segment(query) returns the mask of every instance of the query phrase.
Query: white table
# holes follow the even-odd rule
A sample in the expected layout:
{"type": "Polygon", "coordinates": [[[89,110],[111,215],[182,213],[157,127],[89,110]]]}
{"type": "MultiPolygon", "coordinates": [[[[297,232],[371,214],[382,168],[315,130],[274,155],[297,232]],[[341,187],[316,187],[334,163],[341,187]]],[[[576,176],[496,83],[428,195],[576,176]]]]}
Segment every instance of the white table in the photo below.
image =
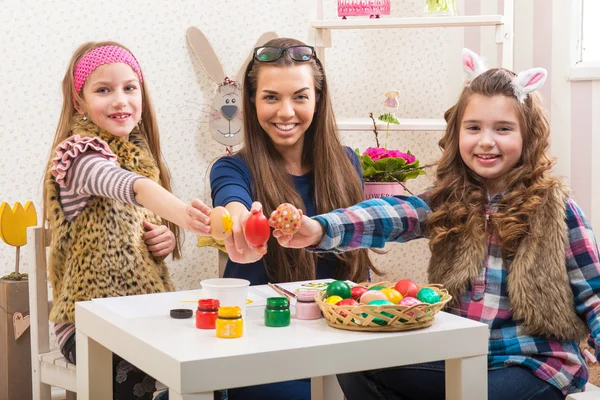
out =
{"type": "MultiPolygon", "coordinates": [[[[393,333],[344,331],[329,327],[324,319],[305,321],[293,319],[290,326],[285,328],[265,328],[263,321],[264,307],[248,307],[244,336],[237,339],[217,339],[214,330],[200,330],[195,328],[195,319],[175,320],[160,308],[173,308],[182,297],[190,297],[189,292],[177,292],[112,299],[100,299],[76,303],[77,351],[77,394],[79,400],[112,398],[112,351],[127,360],[169,387],[171,400],[212,400],[214,390],[312,377],[312,399],[342,400],[343,396],[336,379],[336,374],[439,360],[446,360],[446,387],[448,400],[487,400],[487,371],[488,329],[486,325],[442,312],[437,315],[432,326],[421,330],[393,333]]],[[[260,294],[265,292],[265,287],[251,287],[251,293],[260,294]]]]}

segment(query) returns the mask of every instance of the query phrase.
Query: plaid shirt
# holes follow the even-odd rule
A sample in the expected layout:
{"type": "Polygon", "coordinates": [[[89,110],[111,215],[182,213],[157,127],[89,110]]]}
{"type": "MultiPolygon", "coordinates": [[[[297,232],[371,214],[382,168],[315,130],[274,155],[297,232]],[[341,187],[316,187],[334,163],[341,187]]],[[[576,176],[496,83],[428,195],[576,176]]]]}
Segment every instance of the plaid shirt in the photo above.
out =
{"type": "MultiPolygon", "coordinates": [[[[557,387],[565,394],[581,391],[587,381],[588,370],[577,343],[573,341],[554,341],[539,337],[526,336],[521,322],[513,320],[507,289],[507,267],[503,263],[501,249],[495,234],[491,234],[488,243],[488,253],[478,277],[472,280],[467,291],[460,300],[460,309],[452,309],[448,312],[487,324],[490,329],[488,368],[493,369],[517,365],[531,369],[537,377],[557,387]]],[[[415,196],[400,196],[396,198],[387,198],[368,200],[347,209],[337,210],[314,218],[324,226],[326,233],[321,242],[311,250],[318,252],[325,251],[341,252],[357,248],[381,248],[389,241],[402,242],[425,237],[425,221],[430,211],[429,206],[422,198],[415,196]]],[[[568,228],[568,244],[566,248],[566,268],[573,293],[576,311],[588,325],[591,331],[590,343],[596,350],[597,357],[600,348],[600,267],[598,247],[589,222],[572,199],[568,197],[566,207],[566,220],[568,228]]],[[[496,212],[500,194],[491,199],[485,210],[487,215],[496,212]]]]}

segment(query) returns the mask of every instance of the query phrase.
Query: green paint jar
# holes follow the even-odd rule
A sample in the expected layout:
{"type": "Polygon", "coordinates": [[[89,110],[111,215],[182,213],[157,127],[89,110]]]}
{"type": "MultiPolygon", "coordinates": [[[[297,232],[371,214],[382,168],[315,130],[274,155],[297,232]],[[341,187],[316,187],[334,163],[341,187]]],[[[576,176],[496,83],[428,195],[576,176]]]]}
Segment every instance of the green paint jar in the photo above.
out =
{"type": "Polygon", "coordinates": [[[284,327],[290,325],[290,317],[289,300],[284,297],[272,297],[267,299],[266,306],[264,314],[265,318],[265,325],[271,327],[284,327]]]}

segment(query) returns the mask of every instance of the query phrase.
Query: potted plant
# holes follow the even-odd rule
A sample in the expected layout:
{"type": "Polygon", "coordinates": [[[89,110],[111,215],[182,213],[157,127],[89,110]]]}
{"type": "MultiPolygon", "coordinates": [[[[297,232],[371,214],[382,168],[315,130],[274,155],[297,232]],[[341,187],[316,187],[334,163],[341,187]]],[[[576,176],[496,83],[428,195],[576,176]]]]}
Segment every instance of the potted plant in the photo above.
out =
{"type": "Polygon", "coordinates": [[[15,247],[15,266],[14,271],[0,279],[0,400],[16,398],[21,399],[31,398],[32,394],[31,379],[31,353],[29,325],[29,303],[28,274],[19,272],[20,258],[20,250],[27,242],[27,227],[36,225],[37,219],[35,208],[31,202],[27,202],[24,209],[20,203],[16,203],[12,209],[5,203],[0,204],[0,239],[9,245],[15,247]]]}
{"type": "Polygon", "coordinates": [[[355,150],[360,160],[365,185],[364,198],[367,199],[385,197],[402,194],[405,191],[412,194],[404,184],[407,180],[417,178],[418,176],[426,174],[425,169],[430,166],[420,166],[420,162],[410,151],[404,152],[397,150],[388,149],[387,146],[380,147],[376,123],[371,112],[370,117],[373,123],[375,138],[377,147],[370,147],[361,154],[358,149],[355,150]]]}
{"type": "Polygon", "coordinates": [[[453,16],[458,15],[458,11],[456,3],[456,0],[426,0],[425,5],[425,16],[453,16]]]}

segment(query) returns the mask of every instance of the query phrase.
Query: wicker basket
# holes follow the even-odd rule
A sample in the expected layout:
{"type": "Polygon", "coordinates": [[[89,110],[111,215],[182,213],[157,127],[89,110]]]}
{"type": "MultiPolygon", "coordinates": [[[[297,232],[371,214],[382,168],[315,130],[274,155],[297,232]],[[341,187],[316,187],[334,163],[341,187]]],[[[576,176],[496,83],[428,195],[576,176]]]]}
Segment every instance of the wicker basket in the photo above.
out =
{"type": "MultiPolygon", "coordinates": [[[[418,288],[428,287],[440,294],[440,301],[434,304],[421,303],[412,306],[396,305],[388,305],[376,306],[363,304],[356,306],[339,306],[325,303],[325,292],[321,291],[315,298],[328,324],[334,328],[361,331],[398,331],[418,329],[430,326],[433,322],[435,316],[453,297],[440,285],[425,285],[418,288]]],[[[380,285],[391,288],[395,286],[388,281],[369,285],[369,287],[380,285]]]]}

